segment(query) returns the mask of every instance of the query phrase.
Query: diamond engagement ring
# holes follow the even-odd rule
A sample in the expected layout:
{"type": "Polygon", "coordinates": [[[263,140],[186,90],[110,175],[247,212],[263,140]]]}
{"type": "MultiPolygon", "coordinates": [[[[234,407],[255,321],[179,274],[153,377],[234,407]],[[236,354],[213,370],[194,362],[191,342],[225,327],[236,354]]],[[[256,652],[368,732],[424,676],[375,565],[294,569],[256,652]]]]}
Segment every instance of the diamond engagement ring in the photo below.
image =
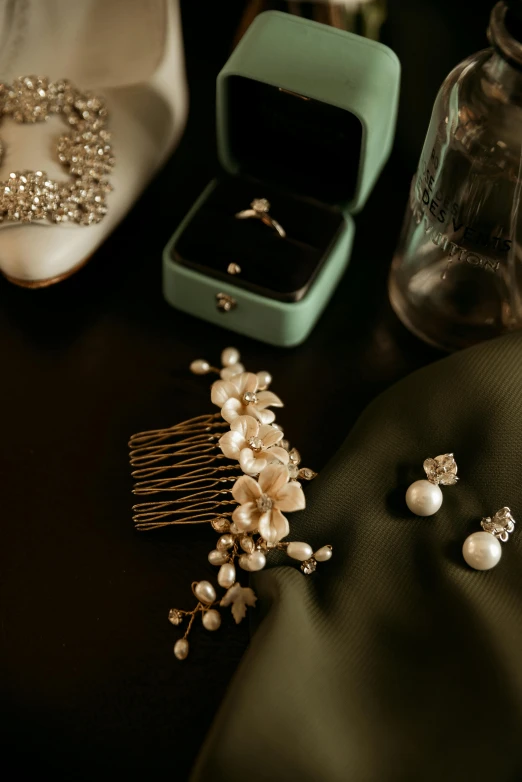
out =
{"type": "Polygon", "coordinates": [[[266,225],[276,230],[281,238],[285,238],[286,233],[280,224],[269,215],[270,206],[270,202],[264,198],[254,199],[251,203],[251,208],[246,210],[241,211],[236,214],[236,218],[241,219],[255,218],[261,220],[266,225]]]}

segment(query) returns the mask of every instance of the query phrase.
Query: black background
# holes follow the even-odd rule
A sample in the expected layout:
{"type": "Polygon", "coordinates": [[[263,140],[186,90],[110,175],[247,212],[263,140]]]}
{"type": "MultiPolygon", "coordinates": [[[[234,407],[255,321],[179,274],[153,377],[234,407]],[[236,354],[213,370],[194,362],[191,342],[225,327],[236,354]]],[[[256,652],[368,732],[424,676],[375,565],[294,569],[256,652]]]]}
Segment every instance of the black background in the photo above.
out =
{"type": "Polygon", "coordinates": [[[236,628],[228,623],[215,635],[195,629],[191,657],[183,664],[173,659],[172,645],[180,633],[166,621],[168,608],[191,606],[190,581],[214,575],[205,559],[215,537],[207,528],[137,534],[132,528],[127,442],[132,432],[169,425],[209,410],[209,380],[188,374],[189,361],[202,355],[216,364],[223,346],[237,345],[249,370],[268,369],[274,376],[273,390],[288,403],[278,418],[311,467],[320,468],[332,456],[364,406],[391,383],[439,356],[406,332],[393,315],[387,302],[386,277],[404,210],[410,178],[415,169],[437,89],[449,70],[467,55],[485,46],[489,2],[448,2],[392,1],[382,38],[396,50],[403,64],[402,96],[396,143],[392,157],[364,211],[359,215],[352,264],[318,326],[305,345],[292,350],[276,349],[232,334],[171,310],[161,298],[161,251],[176,226],[216,170],[214,78],[228,56],[244,3],[182,2],[191,108],[187,130],[178,150],[129,215],[84,269],[67,281],[44,291],[26,291],[0,280],[0,456],[1,592],[0,619],[2,715],[0,758],[8,779],[20,779],[30,772],[71,780],[104,779],[119,770],[129,779],[185,778],[249,638],[246,624],[236,628]]]}

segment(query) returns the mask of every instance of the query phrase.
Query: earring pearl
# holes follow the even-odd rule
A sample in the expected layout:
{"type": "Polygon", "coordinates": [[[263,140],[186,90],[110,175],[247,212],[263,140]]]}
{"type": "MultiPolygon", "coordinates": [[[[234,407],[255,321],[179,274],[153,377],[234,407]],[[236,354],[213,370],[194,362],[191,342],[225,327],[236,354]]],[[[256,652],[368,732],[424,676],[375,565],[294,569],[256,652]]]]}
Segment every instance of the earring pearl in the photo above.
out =
{"type": "Polygon", "coordinates": [[[507,542],[509,535],[515,530],[515,521],[508,507],[504,507],[492,517],[483,518],[481,522],[482,531],[475,532],[468,536],[463,545],[463,556],[467,564],[475,570],[488,570],[496,566],[502,557],[502,549],[500,541],[507,542]]]}
{"type": "Polygon", "coordinates": [[[488,570],[497,565],[501,558],[502,552],[500,543],[496,537],[489,533],[482,531],[471,534],[465,541],[463,547],[463,555],[467,564],[474,569],[479,570],[488,570]]]}
{"type": "Polygon", "coordinates": [[[416,515],[424,517],[434,515],[440,508],[443,501],[443,496],[439,485],[453,485],[457,483],[457,466],[453,454],[445,454],[433,458],[425,459],[423,466],[428,479],[416,481],[410,485],[406,493],[406,503],[409,509],[416,515]]]}
{"type": "Polygon", "coordinates": [[[439,486],[426,480],[419,480],[411,484],[406,493],[406,502],[409,509],[415,514],[419,516],[430,516],[436,513],[441,507],[443,500],[442,492],[439,486]]]}

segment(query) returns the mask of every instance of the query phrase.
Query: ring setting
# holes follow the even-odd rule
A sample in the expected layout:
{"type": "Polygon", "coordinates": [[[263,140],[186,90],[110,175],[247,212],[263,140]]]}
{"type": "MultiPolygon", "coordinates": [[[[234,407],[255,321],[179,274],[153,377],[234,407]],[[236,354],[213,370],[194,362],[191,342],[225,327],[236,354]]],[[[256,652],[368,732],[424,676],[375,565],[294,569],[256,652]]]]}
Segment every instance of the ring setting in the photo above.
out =
{"type": "Polygon", "coordinates": [[[286,237],[286,232],[276,220],[270,216],[269,211],[271,207],[270,202],[265,198],[256,198],[251,203],[251,208],[239,212],[235,215],[237,219],[247,219],[252,218],[261,220],[266,225],[274,229],[282,239],[286,237]]]}

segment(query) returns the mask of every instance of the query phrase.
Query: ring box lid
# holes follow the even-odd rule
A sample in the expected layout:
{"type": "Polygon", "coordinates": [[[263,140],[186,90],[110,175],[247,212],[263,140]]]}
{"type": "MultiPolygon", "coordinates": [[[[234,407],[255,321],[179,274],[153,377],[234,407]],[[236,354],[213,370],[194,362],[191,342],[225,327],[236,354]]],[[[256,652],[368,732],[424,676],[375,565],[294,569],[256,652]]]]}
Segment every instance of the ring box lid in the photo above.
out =
{"type": "Polygon", "coordinates": [[[400,65],[397,56],[386,45],[325,25],[278,11],[269,11],[258,15],[217,77],[217,131],[220,162],[229,173],[269,182],[287,190],[342,207],[344,212],[355,213],[363,207],[390,153],[394,135],[399,93],[400,65]]]}

